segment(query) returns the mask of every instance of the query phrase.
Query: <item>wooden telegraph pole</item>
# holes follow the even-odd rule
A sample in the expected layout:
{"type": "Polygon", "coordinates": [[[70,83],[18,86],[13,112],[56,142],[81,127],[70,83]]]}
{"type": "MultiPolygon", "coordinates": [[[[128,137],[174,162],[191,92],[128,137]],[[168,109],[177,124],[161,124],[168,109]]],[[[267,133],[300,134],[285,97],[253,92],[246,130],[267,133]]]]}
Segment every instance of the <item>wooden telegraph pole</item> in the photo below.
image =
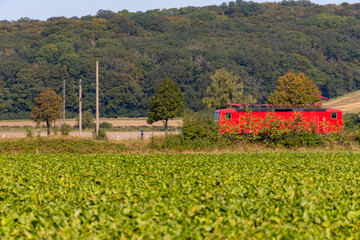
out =
{"type": "Polygon", "coordinates": [[[65,80],[63,80],[63,124],[65,124],[65,103],[66,105],[65,96],[66,98],[65,89],[65,80]]]}
{"type": "Polygon", "coordinates": [[[99,72],[98,61],[96,61],[96,136],[98,136],[99,132],[99,72]]]}
{"type": "Polygon", "coordinates": [[[80,137],[82,133],[82,81],[83,80],[79,79],[79,133],[80,137]]]}

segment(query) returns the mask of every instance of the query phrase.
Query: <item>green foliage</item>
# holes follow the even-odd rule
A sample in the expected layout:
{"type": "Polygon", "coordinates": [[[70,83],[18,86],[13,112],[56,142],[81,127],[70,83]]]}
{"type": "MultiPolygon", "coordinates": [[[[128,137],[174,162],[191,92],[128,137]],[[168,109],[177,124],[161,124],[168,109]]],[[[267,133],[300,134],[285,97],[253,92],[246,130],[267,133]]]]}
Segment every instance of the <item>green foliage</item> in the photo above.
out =
{"type": "Polygon", "coordinates": [[[94,135],[96,137],[93,137],[97,140],[108,140],[108,138],[106,134],[105,130],[101,129],[99,129],[99,131],[97,135],[96,134],[95,132],[94,135]]]}
{"type": "MultiPolygon", "coordinates": [[[[76,78],[80,76],[82,72],[86,65],[86,63],[82,60],[78,54],[74,53],[65,53],[67,54],[63,54],[59,59],[60,64],[63,66],[67,66],[68,70],[69,73],[71,77],[76,77],[76,78]]],[[[65,79],[68,80],[70,79],[65,79]]]]}
{"type": "Polygon", "coordinates": [[[345,131],[350,131],[359,130],[360,125],[360,121],[359,114],[351,113],[347,113],[343,115],[343,123],[345,131]]]}
{"type": "Polygon", "coordinates": [[[310,147],[323,146],[326,142],[326,136],[322,134],[317,133],[313,133],[309,131],[294,132],[286,133],[281,130],[274,130],[270,133],[266,134],[262,134],[255,136],[256,142],[263,143],[267,145],[273,145],[281,147],[293,148],[306,147],[310,147]]]}
{"type": "MultiPolygon", "coordinates": [[[[95,127],[94,118],[94,117],[91,111],[87,111],[82,114],[82,128],[85,129],[91,129],[95,127]]],[[[79,125],[79,120],[77,117],[78,127],[79,125]]]]}
{"type": "Polygon", "coordinates": [[[99,141],[91,139],[84,139],[60,138],[42,138],[38,136],[38,138],[29,138],[6,140],[2,140],[0,146],[0,152],[5,153],[17,154],[22,153],[43,153],[47,154],[52,153],[63,153],[86,154],[92,154],[115,153],[122,153],[127,152],[131,149],[126,146],[122,143],[105,141],[99,141]]]}
{"type": "Polygon", "coordinates": [[[101,9],[96,13],[96,17],[99,18],[105,19],[109,20],[116,16],[116,14],[110,10],[107,10],[101,9]]]}
{"type": "MultiPolygon", "coordinates": [[[[296,115],[288,119],[281,119],[275,115],[269,114],[263,119],[257,119],[251,112],[239,119],[240,124],[236,126],[225,124],[220,130],[220,132],[224,132],[223,137],[228,139],[232,142],[241,141],[257,143],[263,144],[265,146],[274,146],[290,148],[307,147],[323,146],[334,140],[343,145],[343,141],[338,141],[331,136],[335,136],[335,134],[327,134],[317,133],[316,127],[313,123],[308,124],[303,119],[301,115],[296,115]]],[[[342,132],[341,130],[335,128],[334,131],[342,132]]]]}
{"type": "Polygon", "coordinates": [[[148,116],[147,123],[152,124],[158,121],[163,121],[165,130],[167,130],[168,126],[168,120],[173,119],[177,116],[181,114],[184,108],[185,104],[184,100],[184,96],[177,85],[171,80],[168,78],[162,81],[154,96],[151,97],[150,102],[150,106],[148,112],[148,116]]]}
{"type": "Polygon", "coordinates": [[[235,76],[231,73],[227,72],[226,69],[221,69],[216,71],[216,73],[211,77],[212,81],[211,85],[207,88],[206,92],[207,92],[209,96],[204,98],[203,101],[209,108],[213,109],[217,109],[226,108],[226,103],[238,103],[247,104],[256,102],[250,95],[244,96],[243,91],[243,83],[239,81],[239,77],[235,76]]]}
{"type": "Polygon", "coordinates": [[[62,124],[60,129],[62,136],[69,136],[69,134],[72,129],[72,128],[69,124],[63,123],[65,124],[62,124]]]}
{"type": "Polygon", "coordinates": [[[316,16],[310,18],[305,22],[310,25],[314,25],[318,27],[326,29],[327,28],[338,28],[343,26],[349,22],[351,20],[347,17],[339,16],[331,14],[325,13],[324,14],[320,14],[316,16]]]}
{"type": "Polygon", "coordinates": [[[51,44],[53,43],[45,45],[41,48],[37,55],[37,62],[42,63],[56,63],[59,57],[59,51],[55,44],[51,44]]]}
{"type": "Polygon", "coordinates": [[[33,137],[33,132],[31,128],[29,127],[28,127],[24,130],[26,130],[26,137],[32,139],[33,137]]]}
{"type": "Polygon", "coordinates": [[[0,238],[5,239],[17,238],[22,239],[34,238],[39,239],[104,239],[139,238],[150,239],[154,238],[203,239],[234,239],[240,236],[255,236],[260,239],[270,239],[275,236],[288,239],[358,239],[360,235],[357,224],[360,220],[360,213],[353,195],[359,190],[358,176],[360,161],[359,154],[350,152],[322,153],[287,153],[221,154],[196,154],[98,155],[42,154],[0,155],[0,163],[3,212],[0,216],[1,225],[0,238]]]}
{"type": "Polygon", "coordinates": [[[101,122],[99,126],[101,128],[105,129],[109,129],[113,127],[113,124],[111,123],[105,122],[101,122]]]}
{"type": "Polygon", "coordinates": [[[193,20],[207,21],[211,21],[216,19],[218,17],[213,12],[205,10],[199,10],[201,11],[197,11],[188,15],[187,17],[193,20]]]}
{"type": "Polygon", "coordinates": [[[357,4],[323,5],[314,4],[306,0],[297,1],[293,0],[267,4],[237,0],[215,6],[176,8],[133,13],[125,10],[116,13],[108,10],[99,10],[96,15],[77,18],[54,17],[44,21],[38,21],[27,18],[23,18],[13,22],[0,21],[0,56],[0,119],[25,118],[29,117],[34,98],[42,89],[51,88],[59,95],[62,89],[62,80],[66,79],[67,89],[66,113],[77,114],[78,108],[76,93],[79,78],[83,79],[83,108],[95,112],[93,83],[95,59],[100,61],[100,104],[101,117],[132,117],[145,116],[150,105],[149,98],[154,95],[161,79],[170,78],[178,85],[184,94],[186,107],[199,112],[207,107],[202,100],[206,97],[210,97],[206,91],[212,82],[211,77],[219,69],[224,69],[238,77],[243,84],[243,96],[251,95],[263,104],[275,88],[277,79],[289,72],[303,72],[313,80],[321,90],[323,96],[332,98],[360,88],[360,52],[360,44],[359,9],[357,4]]]}
{"type": "Polygon", "coordinates": [[[233,146],[231,142],[226,139],[222,138],[218,138],[217,141],[213,138],[198,138],[200,137],[190,139],[186,138],[182,135],[169,135],[164,138],[151,138],[151,140],[147,147],[153,151],[167,152],[171,151],[172,152],[180,152],[178,153],[189,151],[204,152],[208,151],[212,151],[215,149],[219,149],[224,150],[222,149],[230,148],[233,146]]]}
{"type": "Polygon", "coordinates": [[[296,105],[313,104],[319,101],[320,98],[312,94],[316,94],[321,95],[320,91],[316,85],[312,81],[309,77],[302,73],[297,74],[293,73],[289,73],[280,77],[277,81],[278,85],[274,93],[271,94],[268,99],[268,103],[278,105],[296,105]]]}
{"type": "Polygon", "coordinates": [[[189,140],[201,140],[199,139],[207,140],[210,142],[216,142],[220,139],[219,128],[218,123],[214,121],[212,112],[198,112],[186,111],[184,114],[182,133],[183,133],[184,139],[189,140]]]}

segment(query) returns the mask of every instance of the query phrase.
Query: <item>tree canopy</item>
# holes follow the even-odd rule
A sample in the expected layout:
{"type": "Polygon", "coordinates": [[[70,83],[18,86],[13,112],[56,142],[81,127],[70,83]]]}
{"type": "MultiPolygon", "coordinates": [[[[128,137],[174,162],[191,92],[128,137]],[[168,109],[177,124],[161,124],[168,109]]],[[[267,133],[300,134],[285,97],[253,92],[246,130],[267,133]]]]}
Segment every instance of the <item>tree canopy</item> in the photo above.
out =
{"type": "Polygon", "coordinates": [[[168,78],[163,80],[160,85],[155,94],[151,97],[150,102],[150,106],[148,112],[148,117],[147,122],[152,125],[154,122],[161,121],[163,122],[165,130],[167,131],[168,125],[168,120],[172,119],[181,114],[184,108],[185,104],[184,100],[184,96],[175,82],[168,78]]]}
{"type": "Polygon", "coordinates": [[[314,104],[320,101],[320,98],[315,95],[320,95],[321,93],[317,86],[313,82],[310,78],[303,73],[295,74],[297,73],[289,73],[283,76],[282,76],[277,80],[278,84],[275,92],[270,95],[268,99],[268,104],[283,105],[295,105],[314,104]]]}
{"type": "Polygon", "coordinates": [[[251,97],[250,95],[244,96],[244,91],[243,82],[239,82],[239,77],[234,75],[228,72],[224,69],[219,69],[212,77],[211,75],[212,82],[205,92],[209,93],[207,97],[203,98],[203,102],[209,107],[215,109],[225,108],[227,103],[240,103],[245,104],[254,103],[256,100],[251,97]]]}
{"type": "Polygon", "coordinates": [[[41,21],[24,18],[12,22],[0,20],[0,119],[28,118],[34,98],[45,88],[53,89],[58,95],[62,90],[62,82],[66,79],[66,111],[69,117],[76,117],[78,110],[78,103],[76,93],[79,78],[83,79],[83,108],[95,112],[95,60],[100,62],[100,115],[104,117],[116,117],[120,116],[133,117],[145,116],[150,105],[149,98],[154,94],[162,79],[170,78],[178,85],[184,94],[187,108],[198,111],[207,107],[201,99],[208,96],[207,89],[212,82],[211,76],[218,70],[223,68],[237,76],[243,83],[243,96],[251,95],[260,103],[265,103],[270,94],[276,89],[277,79],[289,72],[306,74],[319,88],[323,96],[330,98],[360,89],[360,4],[319,5],[306,1],[284,1],[273,3],[260,3],[237,0],[215,6],[174,8],[141,12],[99,10],[96,15],[70,18],[56,17],[41,21]]]}
{"type": "Polygon", "coordinates": [[[61,111],[62,99],[52,90],[43,90],[34,100],[34,105],[32,106],[31,119],[33,119],[38,125],[42,123],[43,122],[45,122],[47,127],[47,133],[49,136],[50,132],[50,128],[51,124],[56,122],[56,121],[61,115],[61,111]]]}

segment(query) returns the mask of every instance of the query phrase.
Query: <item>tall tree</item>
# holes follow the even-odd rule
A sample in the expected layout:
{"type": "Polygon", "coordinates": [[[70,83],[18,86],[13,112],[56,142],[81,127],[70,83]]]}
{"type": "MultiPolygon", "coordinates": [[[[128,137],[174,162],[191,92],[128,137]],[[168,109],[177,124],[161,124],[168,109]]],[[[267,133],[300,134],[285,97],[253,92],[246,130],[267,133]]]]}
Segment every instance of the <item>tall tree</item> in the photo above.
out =
{"type": "Polygon", "coordinates": [[[239,81],[239,77],[233,74],[226,71],[226,69],[220,69],[211,77],[212,81],[211,85],[207,88],[206,92],[208,93],[208,97],[203,98],[204,103],[211,108],[216,109],[227,107],[226,106],[227,103],[238,103],[249,104],[257,101],[250,95],[245,96],[243,93],[243,83],[239,81]]]}
{"type": "Polygon", "coordinates": [[[167,133],[168,125],[168,120],[173,119],[183,111],[185,105],[184,96],[175,82],[168,78],[162,81],[154,96],[151,97],[150,102],[150,106],[148,111],[148,115],[147,123],[152,124],[158,121],[162,121],[164,125],[165,130],[167,133]]]}
{"type": "Polygon", "coordinates": [[[268,104],[283,105],[294,105],[313,104],[319,101],[321,99],[314,94],[320,95],[321,93],[317,86],[313,82],[308,76],[303,73],[295,74],[297,73],[288,73],[282,76],[277,80],[278,84],[275,92],[270,95],[268,99],[268,104]]]}
{"type": "Polygon", "coordinates": [[[50,127],[52,123],[55,123],[57,118],[61,117],[61,113],[62,99],[52,90],[46,89],[48,90],[43,90],[39,95],[39,96],[34,99],[34,104],[32,107],[31,119],[33,119],[38,125],[42,122],[45,122],[47,127],[47,133],[49,136],[50,132],[50,127]]]}

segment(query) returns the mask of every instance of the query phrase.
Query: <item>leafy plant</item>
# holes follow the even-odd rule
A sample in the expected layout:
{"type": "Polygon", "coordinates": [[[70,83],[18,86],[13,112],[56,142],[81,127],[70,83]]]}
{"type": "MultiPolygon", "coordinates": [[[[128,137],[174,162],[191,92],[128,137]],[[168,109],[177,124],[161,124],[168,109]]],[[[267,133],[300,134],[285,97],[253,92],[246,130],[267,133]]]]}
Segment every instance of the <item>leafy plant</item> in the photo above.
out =
{"type": "Polygon", "coordinates": [[[183,126],[182,131],[183,135],[186,140],[193,140],[206,139],[212,142],[216,142],[220,139],[219,128],[218,123],[214,121],[212,112],[206,112],[208,111],[200,112],[194,112],[187,110],[184,114],[183,126]]]}
{"type": "MultiPolygon", "coordinates": [[[[82,114],[82,128],[85,129],[90,129],[95,128],[94,117],[91,111],[89,110],[83,113],[85,114],[82,114]]],[[[79,119],[77,116],[77,128],[79,125],[79,119]]]]}
{"type": "Polygon", "coordinates": [[[100,140],[108,140],[108,138],[105,131],[103,129],[99,129],[99,131],[96,137],[96,135],[95,134],[94,132],[95,139],[100,140]]]}
{"type": "MultiPolygon", "coordinates": [[[[348,152],[320,153],[303,153],[287,152],[280,153],[224,154],[102,154],[98,155],[58,154],[0,154],[1,190],[0,238],[5,239],[122,239],[142,238],[147,239],[172,238],[185,239],[235,239],[241,236],[249,236],[261,239],[270,239],[274,237],[288,239],[359,239],[358,224],[360,220],[360,209],[356,202],[356,197],[359,187],[360,156],[356,153],[348,152]]],[[[89,140],[86,144],[98,144],[89,140]]]]}
{"type": "Polygon", "coordinates": [[[344,128],[346,131],[350,131],[359,130],[360,125],[360,121],[359,114],[353,113],[347,113],[343,115],[343,120],[344,128]]]}
{"type": "Polygon", "coordinates": [[[26,137],[29,138],[33,138],[33,132],[32,128],[28,127],[25,128],[26,132],[26,137]]]}
{"type": "Polygon", "coordinates": [[[69,136],[69,134],[72,129],[72,127],[68,124],[65,123],[61,125],[61,129],[60,130],[62,135],[65,136],[69,136]]]}
{"type": "Polygon", "coordinates": [[[113,124],[111,123],[105,122],[101,122],[99,126],[101,128],[105,129],[109,129],[113,127],[113,124]]]}

